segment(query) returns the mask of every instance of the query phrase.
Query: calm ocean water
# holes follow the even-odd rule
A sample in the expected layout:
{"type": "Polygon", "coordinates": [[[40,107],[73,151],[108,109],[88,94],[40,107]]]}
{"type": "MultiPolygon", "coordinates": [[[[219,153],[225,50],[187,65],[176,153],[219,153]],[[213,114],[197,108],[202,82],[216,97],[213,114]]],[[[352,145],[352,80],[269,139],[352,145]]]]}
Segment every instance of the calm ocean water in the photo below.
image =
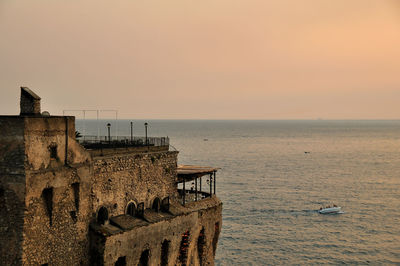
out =
{"type": "MultiPolygon", "coordinates": [[[[217,176],[217,193],[224,203],[222,231],[216,257],[216,265],[265,265],[288,264],[400,264],[400,121],[229,121],[149,120],[149,136],[169,136],[174,147],[180,151],[179,164],[196,164],[222,167],[217,176]],[[333,215],[320,215],[316,211],[323,204],[333,204],[341,205],[345,214],[333,215]]],[[[129,135],[129,120],[118,120],[119,135],[129,135]]],[[[133,120],[135,135],[144,135],[144,121],[133,120]]],[[[94,122],[86,121],[86,133],[97,134],[94,122]]],[[[105,134],[105,121],[100,122],[100,130],[105,134]]],[[[78,120],[77,127],[82,131],[82,123],[78,120]]],[[[116,128],[113,122],[112,130],[116,128]]]]}

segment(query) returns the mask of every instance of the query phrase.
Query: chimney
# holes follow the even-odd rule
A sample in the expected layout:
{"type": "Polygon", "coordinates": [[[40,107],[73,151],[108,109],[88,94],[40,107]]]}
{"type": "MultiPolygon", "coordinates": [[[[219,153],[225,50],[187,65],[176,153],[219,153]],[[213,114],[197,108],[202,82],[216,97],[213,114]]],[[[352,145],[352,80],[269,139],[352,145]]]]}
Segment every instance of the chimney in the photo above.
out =
{"type": "Polygon", "coordinates": [[[21,87],[20,109],[20,115],[39,115],[41,114],[41,110],[40,101],[42,99],[27,87],[21,87]]]}

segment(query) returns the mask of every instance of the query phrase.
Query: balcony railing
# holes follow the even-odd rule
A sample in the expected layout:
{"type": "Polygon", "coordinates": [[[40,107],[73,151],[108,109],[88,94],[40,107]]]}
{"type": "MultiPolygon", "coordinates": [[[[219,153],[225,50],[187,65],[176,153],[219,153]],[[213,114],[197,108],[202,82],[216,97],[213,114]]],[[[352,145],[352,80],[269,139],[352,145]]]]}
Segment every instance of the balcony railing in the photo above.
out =
{"type": "Polygon", "coordinates": [[[178,193],[181,201],[184,206],[187,203],[192,202],[199,201],[206,198],[209,198],[213,195],[209,193],[202,191],[188,190],[178,189],[178,193]]]}
{"type": "Polygon", "coordinates": [[[85,135],[76,139],[80,144],[86,148],[90,149],[111,148],[136,147],[154,146],[157,147],[169,147],[169,137],[140,137],[120,136],[114,137],[116,136],[99,136],[101,137],[95,136],[85,135]]]}

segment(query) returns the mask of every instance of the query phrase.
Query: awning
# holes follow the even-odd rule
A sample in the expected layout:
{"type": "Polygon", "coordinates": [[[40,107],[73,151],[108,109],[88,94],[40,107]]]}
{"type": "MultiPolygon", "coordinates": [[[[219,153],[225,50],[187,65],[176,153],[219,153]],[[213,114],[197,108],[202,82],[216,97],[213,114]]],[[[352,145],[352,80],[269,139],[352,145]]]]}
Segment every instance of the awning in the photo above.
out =
{"type": "Polygon", "coordinates": [[[178,182],[189,181],[193,180],[202,176],[212,174],[218,170],[219,168],[210,167],[206,166],[186,165],[178,165],[177,171],[178,177],[178,182]]]}

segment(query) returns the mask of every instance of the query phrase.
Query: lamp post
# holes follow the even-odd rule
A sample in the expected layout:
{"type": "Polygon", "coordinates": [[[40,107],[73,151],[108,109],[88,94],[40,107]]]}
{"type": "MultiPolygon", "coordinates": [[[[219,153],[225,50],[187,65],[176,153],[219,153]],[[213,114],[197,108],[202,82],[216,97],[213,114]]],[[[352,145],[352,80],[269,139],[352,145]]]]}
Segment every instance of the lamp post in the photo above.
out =
{"type": "Polygon", "coordinates": [[[108,141],[110,144],[111,140],[110,132],[111,124],[109,123],[107,123],[108,133],[108,141]]]}
{"type": "Polygon", "coordinates": [[[130,122],[131,132],[131,143],[133,143],[133,122],[130,122]]]}
{"type": "Polygon", "coordinates": [[[146,123],[148,122],[144,123],[145,129],[145,142],[147,146],[148,144],[148,123],[146,123]]]}

